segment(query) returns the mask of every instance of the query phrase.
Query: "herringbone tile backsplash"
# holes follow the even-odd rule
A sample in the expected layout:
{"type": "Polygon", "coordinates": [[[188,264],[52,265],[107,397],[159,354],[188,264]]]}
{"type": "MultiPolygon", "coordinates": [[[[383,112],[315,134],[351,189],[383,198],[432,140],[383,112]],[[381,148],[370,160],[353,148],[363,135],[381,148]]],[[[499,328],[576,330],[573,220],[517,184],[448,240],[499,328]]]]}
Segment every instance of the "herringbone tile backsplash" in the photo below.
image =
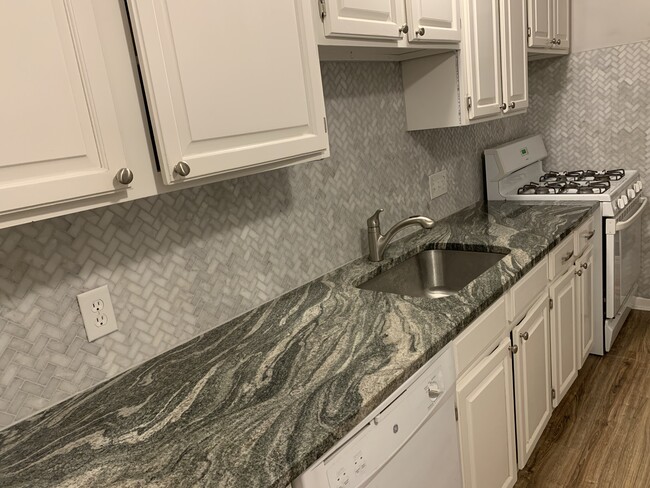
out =
{"type": "MultiPolygon", "coordinates": [[[[573,54],[567,57],[539,61],[530,64],[530,81],[531,105],[527,118],[529,133],[542,133],[549,153],[547,169],[565,170],[575,168],[609,169],[614,168],[637,169],[648,189],[650,184],[647,178],[650,173],[650,41],[643,42],[573,54]]],[[[638,296],[650,297],[650,255],[646,244],[650,241],[650,212],[645,212],[643,226],[643,256],[638,296]]]]}
{"type": "MultiPolygon", "coordinates": [[[[462,128],[406,133],[400,66],[394,63],[325,63],[322,67],[330,132],[331,158],[284,169],[0,231],[0,427],[4,427],[183,342],[293,288],[366,253],[365,220],[377,207],[385,208],[384,222],[388,225],[405,216],[420,212],[438,219],[482,198],[481,149],[526,134],[523,117],[462,128]],[[110,288],[120,330],[93,343],[87,343],[75,295],[104,284],[110,288]],[[449,194],[430,202],[428,195],[427,175],[443,169],[449,172],[449,194]]],[[[544,70],[559,71],[547,62],[544,70]]]]}

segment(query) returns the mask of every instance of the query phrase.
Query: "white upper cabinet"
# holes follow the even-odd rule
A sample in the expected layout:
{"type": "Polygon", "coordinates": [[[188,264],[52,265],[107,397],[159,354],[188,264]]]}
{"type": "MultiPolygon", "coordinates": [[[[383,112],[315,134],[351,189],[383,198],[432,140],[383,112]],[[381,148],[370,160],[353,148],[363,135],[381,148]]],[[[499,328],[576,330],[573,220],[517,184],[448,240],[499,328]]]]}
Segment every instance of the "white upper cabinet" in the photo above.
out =
{"type": "Polygon", "coordinates": [[[528,46],[532,48],[560,50],[568,52],[570,45],[570,16],[571,4],[570,0],[528,0],[528,46]]]}
{"type": "Polygon", "coordinates": [[[500,113],[502,101],[502,80],[500,42],[499,0],[466,0],[466,42],[464,46],[468,63],[468,91],[471,98],[469,105],[470,119],[483,117],[500,113]]]}
{"type": "Polygon", "coordinates": [[[555,45],[561,49],[570,49],[570,0],[554,0],[554,29],[553,36],[555,39],[555,45]]]}
{"type": "Polygon", "coordinates": [[[402,0],[309,0],[319,2],[321,15],[326,36],[363,37],[390,39],[402,39],[402,33],[400,29],[402,22],[401,18],[402,0]]]}
{"type": "Polygon", "coordinates": [[[271,167],[324,157],[328,150],[324,105],[317,48],[307,6],[303,0],[280,0],[272,2],[216,2],[209,0],[130,0],[133,24],[163,179],[166,184],[246,170],[264,165],[271,167]]]}
{"type": "Polygon", "coordinates": [[[542,47],[544,48],[551,47],[551,41],[553,37],[553,0],[528,0],[528,13],[529,19],[528,26],[530,30],[529,37],[529,47],[542,47]]]}
{"type": "Polygon", "coordinates": [[[511,112],[527,109],[528,105],[528,75],[527,50],[525,41],[527,34],[527,25],[526,6],[522,0],[501,0],[501,44],[502,59],[501,63],[502,71],[503,102],[506,106],[504,111],[511,112]]]}
{"type": "Polygon", "coordinates": [[[115,176],[118,170],[127,164],[97,28],[97,20],[91,2],[84,0],[52,1],[36,0],[0,1],[0,108],[0,214],[125,190],[126,186],[117,182],[115,176]]]}
{"type": "Polygon", "coordinates": [[[456,42],[460,42],[461,36],[460,30],[458,0],[406,0],[407,24],[409,25],[408,36],[409,41],[414,42],[439,42],[443,41],[456,42]]]}

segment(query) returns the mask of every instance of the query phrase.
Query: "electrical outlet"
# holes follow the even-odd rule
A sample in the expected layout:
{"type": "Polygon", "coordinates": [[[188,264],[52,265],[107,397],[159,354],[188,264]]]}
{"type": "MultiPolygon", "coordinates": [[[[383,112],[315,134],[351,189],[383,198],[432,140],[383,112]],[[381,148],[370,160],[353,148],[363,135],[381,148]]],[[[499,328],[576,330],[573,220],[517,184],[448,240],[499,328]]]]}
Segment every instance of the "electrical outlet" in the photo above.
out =
{"type": "Polygon", "coordinates": [[[85,328],[87,333],[88,341],[91,342],[112,332],[118,330],[115,314],[111,301],[108,286],[105,285],[95,289],[78,295],[77,297],[85,328]]]}
{"type": "Polygon", "coordinates": [[[433,199],[438,197],[447,193],[448,189],[447,180],[447,171],[443,170],[429,176],[429,182],[430,198],[433,199]]]}

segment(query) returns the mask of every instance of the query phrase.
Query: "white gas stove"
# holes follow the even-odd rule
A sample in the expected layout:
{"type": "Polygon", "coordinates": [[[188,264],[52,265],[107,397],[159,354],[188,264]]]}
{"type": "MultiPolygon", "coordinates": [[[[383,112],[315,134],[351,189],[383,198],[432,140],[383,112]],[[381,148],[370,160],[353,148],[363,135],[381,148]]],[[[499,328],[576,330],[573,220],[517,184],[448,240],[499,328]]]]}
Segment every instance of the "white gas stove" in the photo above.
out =
{"type": "Polygon", "coordinates": [[[541,136],[537,135],[517,140],[495,148],[485,150],[485,169],[487,200],[537,201],[600,201],[600,216],[596,230],[599,239],[594,242],[595,270],[599,290],[594,299],[594,313],[603,317],[602,326],[597,327],[592,353],[601,354],[610,349],[630,310],[631,300],[635,293],[639,277],[641,258],[641,216],[648,201],[643,195],[643,185],[636,170],[615,169],[580,169],[562,172],[546,172],[543,168],[543,161],[548,155],[541,136]]]}

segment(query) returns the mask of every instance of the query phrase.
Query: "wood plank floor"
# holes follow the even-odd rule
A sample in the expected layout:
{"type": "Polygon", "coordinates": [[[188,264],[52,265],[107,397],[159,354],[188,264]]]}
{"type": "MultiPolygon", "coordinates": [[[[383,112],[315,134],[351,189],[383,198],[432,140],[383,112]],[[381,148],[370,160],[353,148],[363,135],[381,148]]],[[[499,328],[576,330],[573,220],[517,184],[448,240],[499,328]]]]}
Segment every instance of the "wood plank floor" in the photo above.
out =
{"type": "Polygon", "coordinates": [[[609,354],[603,357],[589,356],[576,381],[554,413],[524,470],[519,471],[516,488],[533,487],[629,487],[650,488],[650,312],[632,311],[609,354]]]}

